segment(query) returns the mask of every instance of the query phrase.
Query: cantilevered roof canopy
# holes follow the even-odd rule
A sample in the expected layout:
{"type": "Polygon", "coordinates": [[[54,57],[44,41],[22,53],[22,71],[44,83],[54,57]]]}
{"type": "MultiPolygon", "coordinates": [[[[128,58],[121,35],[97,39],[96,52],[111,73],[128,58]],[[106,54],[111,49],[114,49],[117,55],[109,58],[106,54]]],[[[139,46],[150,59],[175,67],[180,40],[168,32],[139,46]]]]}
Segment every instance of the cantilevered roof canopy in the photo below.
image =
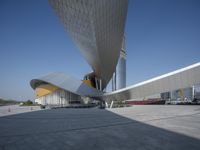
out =
{"type": "Polygon", "coordinates": [[[78,47],[85,58],[92,68],[97,78],[102,79],[102,88],[105,88],[107,84],[111,78],[115,70],[120,52],[124,32],[126,16],[127,14],[128,0],[49,0],[50,3],[63,23],[66,29],[78,47]]]}
{"type": "Polygon", "coordinates": [[[47,75],[36,79],[32,79],[30,82],[31,87],[34,89],[35,89],[41,85],[46,84],[50,84],[65,90],[81,96],[96,97],[98,97],[103,94],[102,91],[100,91],[94,88],[87,85],[79,80],[73,78],[69,76],[62,73],[51,73],[47,75]]]}

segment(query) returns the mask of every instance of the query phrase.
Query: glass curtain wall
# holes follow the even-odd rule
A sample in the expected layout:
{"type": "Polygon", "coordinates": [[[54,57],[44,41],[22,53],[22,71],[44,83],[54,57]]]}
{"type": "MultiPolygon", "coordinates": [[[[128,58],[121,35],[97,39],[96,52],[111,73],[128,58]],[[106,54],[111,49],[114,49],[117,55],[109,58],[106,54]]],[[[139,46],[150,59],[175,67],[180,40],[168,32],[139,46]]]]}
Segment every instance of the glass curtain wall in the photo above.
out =
{"type": "Polygon", "coordinates": [[[38,98],[41,102],[42,105],[46,105],[59,106],[69,106],[71,104],[77,103],[81,103],[81,96],[77,95],[67,91],[63,90],[59,89],[61,90],[58,90],[50,94],[43,96],[39,98],[38,98]]]}

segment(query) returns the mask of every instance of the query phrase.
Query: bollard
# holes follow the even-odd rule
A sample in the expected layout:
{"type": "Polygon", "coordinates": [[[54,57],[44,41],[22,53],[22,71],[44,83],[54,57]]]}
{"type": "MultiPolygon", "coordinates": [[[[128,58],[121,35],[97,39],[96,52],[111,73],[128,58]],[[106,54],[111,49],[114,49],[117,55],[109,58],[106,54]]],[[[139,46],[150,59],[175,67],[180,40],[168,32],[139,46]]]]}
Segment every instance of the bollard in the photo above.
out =
{"type": "Polygon", "coordinates": [[[8,112],[11,112],[10,106],[8,109],[8,112]]]}
{"type": "Polygon", "coordinates": [[[31,110],[33,110],[33,108],[31,106],[31,110]]]}

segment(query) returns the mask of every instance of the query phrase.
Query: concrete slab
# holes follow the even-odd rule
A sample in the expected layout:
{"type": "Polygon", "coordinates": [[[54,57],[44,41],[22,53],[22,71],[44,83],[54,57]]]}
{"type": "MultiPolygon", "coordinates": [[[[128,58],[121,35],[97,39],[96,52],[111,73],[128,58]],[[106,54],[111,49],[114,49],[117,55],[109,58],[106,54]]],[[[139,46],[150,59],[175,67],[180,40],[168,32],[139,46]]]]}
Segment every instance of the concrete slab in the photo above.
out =
{"type": "Polygon", "coordinates": [[[0,149],[17,149],[21,150],[26,149],[46,149],[50,150],[65,149],[75,150],[82,149],[95,149],[99,150],[106,149],[112,150],[125,149],[134,149],[139,150],[146,149],[153,150],[157,149],[162,150],[175,150],[179,149],[184,150],[200,150],[200,106],[167,106],[163,105],[159,106],[142,106],[135,106],[128,108],[107,109],[103,110],[94,108],[88,109],[57,109],[32,112],[9,116],[0,117],[0,149]]]}

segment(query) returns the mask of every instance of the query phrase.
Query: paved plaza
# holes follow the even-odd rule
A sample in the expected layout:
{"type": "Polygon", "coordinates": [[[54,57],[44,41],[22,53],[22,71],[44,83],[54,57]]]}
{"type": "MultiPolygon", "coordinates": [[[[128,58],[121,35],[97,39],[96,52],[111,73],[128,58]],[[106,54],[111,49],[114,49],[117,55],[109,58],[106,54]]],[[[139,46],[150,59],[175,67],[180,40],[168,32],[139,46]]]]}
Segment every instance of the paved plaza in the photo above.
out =
{"type": "Polygon", "coordinates": [[[161,106],[151,105],[146,106],[136,106],[125,108],[105,109],[105,110],[96,108],[68,109],[64,108],[30,112],[0,117],[0,150],[8,150],[6,149],[14,150],[69,150],[95,150],[93,149],[101,150],[105,149],[114,150],[128,150],[132,149],[137,150],[163,150],[200,150],[200,106],[185,106],[159,105],[161,106]]]}
{"type": "Polygon", "coordinates": [[[40,110],[40,107],[38,106],[25,106],[13,105],[9,105],[7,106],[0,106],[0,117],[5,116],[18,114],[23,113],[29,112],[36,111],[40,110]]]}

